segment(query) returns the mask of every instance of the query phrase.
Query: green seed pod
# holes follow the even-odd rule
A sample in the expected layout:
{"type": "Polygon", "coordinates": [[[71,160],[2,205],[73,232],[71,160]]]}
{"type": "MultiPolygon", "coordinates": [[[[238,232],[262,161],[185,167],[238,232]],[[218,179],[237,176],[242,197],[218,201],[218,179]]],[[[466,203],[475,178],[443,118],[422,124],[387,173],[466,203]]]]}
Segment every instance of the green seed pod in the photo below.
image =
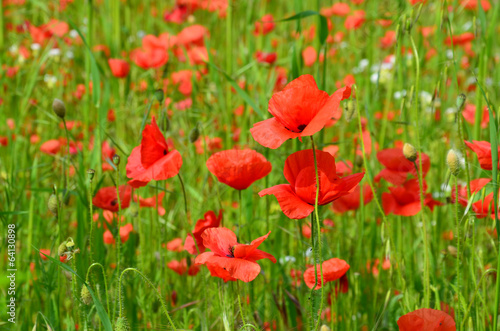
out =
{"type": "Polygon", "coordinates": [[[48,201],[48,208],[51,213],[55,216],[59,215],[58,214],[59,205],[59,201],[57,195],[55,194],[51,194],[48,201]]]}
{"type": "Polygon", "coordinates": [[[90,305],[93,301],[92,297],[87,287],[88,286],[83,285],[81,291],[81,298],[82,302],[86,305],[90,305]]]}
{"type": "Polygon", "coordinates": [[[162,89],[157,89],[156,91],[155,89],[154,95],[157,100],[160,104],[162,104],[164,99],[164,93],[162,89]]]}
{"type": "Polygon", "coordinates": [[[448,153],[446,159],[446,161],[451,173],[456,177],[459,174],[460,170],[460,165],[459,158],[455,151],[452,148],[448,153]]]}
{"type": "Polygon", "coordinates": [[[458,112],[462,111],[463,108],[466,100],[466,95],[463,93],[462,93],[457,97],[456,102],[457,110],[458,112]]]}
{"type": "Polygon", "coordinates": [[[120,156],[116,154],[115,154],[112,159],[114,165],[117,166],[120,164],[120,156]]]}
{"type": "Polygon", "coordinates": [[[356,113],[356,100],[353,98],[352,98],[348,100],[347,101],[344,106],[345,114],[345,118],[347,122],[350,122],[354,117],[356,113]]]}
{"type": "Polygon", "coordinates": [[[405,143],[403,147],[403,153],[406,159],[412,162],[415,162],[417,158],[417,152],[414,146],[410,145],[412,144],[405,143]]]}
{"type": "Polygon", "coordinates": [[[93,183],[92,182],[95,174],[95,170],[93,169],[89,169],[88,168],[87,173],[89,180],[89,182],[93,183]]]}
{"type": "Polygon", "coordinates": [[[52,106],[52,108],[55,114],[59,117],[63,119],[65,116],[66,110],[64,102],[58,99],[54,99],[52,106]]]}
{"type": "Polygon", "coordinates": [[[130,329],[128,325],[127,321],[125,317],[118,317],[118,318],[115,324],[115,331],[129,331],[130,329]]]}
{"type": "Polygon", "coordinates": [[[190,143],[194,143],[199,137],[200,136],[200,132],[198,128],[198,126],[196,126],[196,127],[192,129],[189,135],[189,139],[190,143]]]}

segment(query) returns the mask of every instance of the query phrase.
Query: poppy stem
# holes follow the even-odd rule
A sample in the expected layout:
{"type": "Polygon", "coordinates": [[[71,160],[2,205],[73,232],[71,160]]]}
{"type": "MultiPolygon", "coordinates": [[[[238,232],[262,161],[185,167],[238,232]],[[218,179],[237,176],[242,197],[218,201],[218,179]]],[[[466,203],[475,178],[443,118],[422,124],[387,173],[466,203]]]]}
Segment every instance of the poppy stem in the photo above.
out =
{"type": "Polygon", "coordinates": [[[191,220],[190,215],[188,210],[188,206],[186,193],[184,183],[181,175],[179,171],[178,176],[179,180],[180,180],[182,192],[183,192],[184,201],[185,213],[188,220],[189,224],[191,224],[191,220]]]}
{"type": "Polygon", "coordinates": [[[165,303],[158,289],[143,273],[138,270],[134,268],[126,268],[121,274],[119,278],[118,289],[119,297],[118,301],[119,307],[119,316],[121,319],[123,310],[122,309],[122,303],[123,303],[121,286],[124,275],[129,271],[133,271],[140,275],[146,283],[154,289],[158,300],[159,300],[163,311],[167,318],[173,330],[177,330],[169,314],[165,303]]]}
{"type": "Polygon", "coordinates": [[[116,256],[117,261],[117,267],[116,269],[119,274],[120,270],[120,266],[121,248],[120,224],[121,204],[120,194],[119,189],[119,164],[115,164],[116,168],[115,177],[116,175],[116,181],[115,186],[116,184],[117,200],[118,204],[117,223],[117,228],[116,243],[117,253],[116,251],[117,257],[116,256]]]}
{"type": "MultiPolygon", "coordinates": [[[[246,323],[243,310],[242,307],[240,295],[240,287],[238,281],[237,283],[238,299],[238,303],[243,326],[242,328],[245,327],[246,323]]],[[[241,190],[240,191],[241,193],[241,190]]]]}
{"type": "Polygon", "coordinates": [[[424,251],[424,307],[430,307],[430,276],[429,269],[430,265],[429,260],[429,247],[427,235],[427,223],[424,214],[424,199],[423,180],[422,163],[420,139],[419,131],[421,130],[420,123],[419,99],[420,97],[419,93],[420,81],[420,60],[417,48],[413,38],[411,35],[409,36],[415,60],[416,71],[415,76],[415,112],[414,110],[415,118],[416,130],[415,130],[417,150],[419,156],[418,159],[418,169],[417,169],[420,192],[420,203],[421,207],[420,216],[422,224],[424,251]]]}
{"type": "Polygon", "coordinates": [[[324,287],[322,263],[321,231],[320,220],[319,222],[318,205],[320,189],[319,175],[317,161],[316,150],[313,136],[311,136],[311,142],[314,159],[315,172],[316,182],[316,190],[314,210],[314,219],[311,224],[311,230],[312,228],[314,220],[316,223],[317,245],[314,244],[314,234],[312,230],[312,241],[314,254],[315,264],[315,286],[313,287],[313,291],[318,285],[317,265],[319,264],[320,271],[321,291],[321,297],[318,317],[316,321],[315,326],[313,330],[317,330],[319,327],[321,311],[322,311],[324,298],[324,287]]]}
{"type": "Polygon", "coordinates": [[[89,276],[91,271],[93,267],[98,266],[101,268],[103,278],[104,282],[104,286],[106,299],[106,302],[108,316],[110,312],[108,294],[108,290],[106,278],[106,274],[103,266],[102,265],[102,264],[95,262],[97,263],[92,263],[89,267],[87,271],[86,277],[86,281],[88,284],[89,280],[89,276]]]}
{"type": "Polygon", "coordinates": [[[242,190],[238,190],[239,200],[239,218],[238,231],[238,235],[240,234],[240,230],[242,226],[242,190]]]}
{"type": "Polygon", "coordinates": [[[95,261],[94,260],[92,247],[93,245],[93,222],[94,224],[93,217],[93,213],[92,194],[92,180],[89,180],[88,193],[89,204],[90,220],[90,225],[89,244],[89,253],[91,262],[95,261]]]}
{"type": "Polygon", "coordinates": [[[456,280],[457,302],[457,306],[455,310],[456,316],[456,324],[460,326],[460,312],[461,308],[460,304],[461,302],[460,279],[461,272],[460,274],[460,227],[459,214],[458,191],[458,181],[456,176],[453,176],[454,180],[456,196],[455,201],[455,215],[456,227],[457,245],[456,268],[457,275],[456,276],[456,280]]]}

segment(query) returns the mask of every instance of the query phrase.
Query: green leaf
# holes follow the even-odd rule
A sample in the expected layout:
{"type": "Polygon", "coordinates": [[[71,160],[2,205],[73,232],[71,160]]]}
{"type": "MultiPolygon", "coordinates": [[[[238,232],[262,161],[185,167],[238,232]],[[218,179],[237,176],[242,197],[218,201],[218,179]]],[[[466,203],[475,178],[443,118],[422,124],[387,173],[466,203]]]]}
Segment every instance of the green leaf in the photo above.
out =
{"type": "Polygon", "coordinates": [[[319,16],[319,30],[318,37],[321,45],[324,45],[328,36],[328,27],[326,18],[318,12],[316,11],[308,10],[299,13],[290,17],[281,20],[275,21],[278,22],[284,22],[291,21],[300,20],[307,17],[316,15],[319,16]]]}
{"type": "Polygon", "coordinates": [[[111,323],[107,314],[98,298],[94,293],[90,286],[85,282],[83,278],[78,275],[72,268],[65,264],[52,257],[41,252],[36,247],[32,247],[37,251],[45,256],[52,262],[69,272],[75,275],[82,283],[82,284],[86,286],[92,296],[97,313],[104,327],[104,330],[109,331],[113,331],[111,323]]]}

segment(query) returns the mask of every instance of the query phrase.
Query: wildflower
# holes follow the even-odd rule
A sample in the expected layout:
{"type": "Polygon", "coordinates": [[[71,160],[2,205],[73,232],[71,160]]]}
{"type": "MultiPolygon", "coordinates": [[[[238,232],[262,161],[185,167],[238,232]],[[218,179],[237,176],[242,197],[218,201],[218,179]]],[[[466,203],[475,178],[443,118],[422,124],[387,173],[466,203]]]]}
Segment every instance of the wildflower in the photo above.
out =
{"type": "Polygon", "coordinates": [[[243,190],[249,187],[254,182],[265,177],[271,172],[272,166],[262,154],[250,149],[246,149],[240,150],[232,149],[214,153],[207,161],[207,166],[210,172],[217,177],[219,181],[237,190],[243,190]]]}
{"type": "MultiPolygon", "coordinates": [[[[360,207],[361,201],[361,188],[358,184],[352,192],[341,197],[332,202],[332,207],[333,211],[337,213],[344,213],[351,210],[356,210],[360,207]]],[[[369,184],[365,184],[363,188],[363,204],[365,205],[372,201],[373,197],[373,192],[370,187],[369,184]]]]}
{"type": "MultiPolygon", "coordinates": [[[[486,141],[477,141],[473,140],[472,142],[464,141],[467,146],[476,154],[481,168],[485,170],[492,170],[492,159],[491,144],[486,141]]],[[[500,155],[500,146],[498,149],[500,155]]],[[[500,161],[499,163],[499,170],[500,168],[500,161]]]]}
{"type": "Polygon", "coordinates": [[[422,154],[422,177],[425,177],[430,168],[430,158],[425,154],[420,152],[415,160],[415,164],[411,161],[406,158],[401,148],[391,148],[389,149],[385,149],[377,153],[377,158],[381,164],[386,167],[374,178],[378,182],[382,178],[394,185],[401,185],[406,181],[408,174],[412,174],[416,179],[417,175],[417,171],[414,164],[420,165],[418,157],[422,154]]]}
{"type": "Polygon", "coordinates": [[[202,233],[209,228],[215,228],[219,226],[222,219],[222,214],[223,210],[220,210],[218,216],[216,216],[215,212],[211,211],[206,212],[203,219],[198,220],[192,233],[188,234],[184,244],[184,249],[191,254],[203,253],[206,249],[203,243],[202,233]]]}
{"type": "MultiPolygon", "coordinates": [[[[307,217],[314,209],[316,194],[316,180],[314,156],[311,150],[303,150],[290,155],[285,162],[284,175],[289,184],[285,184],[277,185],[259,192],[260,197],[271,194],[276,197],[284,214],[288,217],[294,219],[299,219],[307,217]]],[[[318,205],[325,205],[353,191],[363,177],[365,173],[358,173],[341,178],[336,173],[335,159],[329,153],[317,150],[316,153],[318,173],[320,181],[319,188],[318,205]]]]}
{"type": "Polygon", "coordinates": [[[442,311],[437,310],[428,308],[422,308],[409,313],[399,318],[397,322],[400,331],[408,331],[423,330],[430,331],[434,330],[447,331],[455,331],[456,327],[455,322],[451,316],[442,311]]]}
{"type": "MultiPolygon", "coordinates": [[[[92,201],[93,205],[99,208],[113,212],[118,212],[119,208],[116,190],[116,187],[112,186],[106,187],[100,189],[94,197],[92,201]]],[[[120,199],[121,209],[129,208],[131,197],[131,187],[128,185],[120,185],[119,188],[119,193],[120,199]]]]}
{"type": "Polygon", "coordinates": [[[334,281],[342,277],[350,268],[349,264],[345,261],[341,259],[337,258],[333,258],[323,262],[321,266],[322,266],[323,278],[323,283],[321,281],[321,268],[319,264],[315,267],[313,266],[308,268],[304,273],[304,281],[309,288],[317,290],[321,288],[323,284],[334,281]],[[315,268],[317,272],[317,285],[316,281],[315,268]]]}
{"type": "Polygon", "coordinates": [[[130,70],[130,66],[128,62],[126,60],[120,59],[115,59],[111,58],[107,60],[110,67],[112,74],[117,78],[124,78],[128,76],[130,70]]]}
{"type": "Polygon", "coordinates": [[[269,233],[252,241],[250,245],[239,244],[235,234],[230,230],[226,228],[209,228],[204,231],[202,235],[204,245],[212,251],[210,252],[204,252],[197,256],[195,260],[195,265],[200,265],[205,264],[209,270],[212,276],[221,278],[226,282],[240,280],[245,282],[249,282],[255,279],[260,272],[261,268],[257,261],[261,259],[268,259],[276,264],[276,259],[270,254],[262,251],[257,248],[269,235],[269,233]]]}

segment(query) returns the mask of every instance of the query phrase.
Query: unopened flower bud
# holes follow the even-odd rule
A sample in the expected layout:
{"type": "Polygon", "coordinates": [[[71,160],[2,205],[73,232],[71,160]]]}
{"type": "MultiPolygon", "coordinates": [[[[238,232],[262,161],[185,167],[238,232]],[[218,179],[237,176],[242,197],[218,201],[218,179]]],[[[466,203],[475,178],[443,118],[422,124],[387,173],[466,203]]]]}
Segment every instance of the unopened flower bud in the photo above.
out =
{"type": "Polygon", "coordinates": [[[451,173],[456,177],[459,174],[460,170],[460,165],[459,158],[455,151],[452,149],[448,152],[447,156],[446,161],[451,173]]]}
{"type": "Polygon", "coordinates": [[[92,297],[89,290],[88,290],[87,286],[83,285],[81,291],[81,298],[82,302],[86,305],[90,305],[93,302],[92,297]]]}
{"type": "Polygon", "coordinates": [[[356,104],[355,99],[352,98],[348,100],[347,101],[344,106],[345,110],[345,118],[347,122],[350,122],[354,117],[356,113],[356,104]]]}
{"type": "Polygon", "coordinates": [[[459,112],[463,109],[466,99],[466,95],[462,93],[457,97],[456,102],[457,109],[459,112]]]}
{"type": "Polygon", "coordinates": [[[329,331],[331,330],[327,325],[323,325],[320,327],[320,331],[329,331]]]}
{"type": "Polygon", "coordinates": [[[199,137],[200,136],[200,132],[198,128],[198,126],[196,126],[196,127],[192,129],[189,135],[189,139],[190,143],[194,143],[199,137]]]}
{"type": "Polygon", "coordinates": [[[88,169],[87,172],[88,177],[90,182],[92,182],[95,174],[95,170],[93,169],[88,169]]]}
{"type": "Polygon", "coordinates": [[[61,256],[66,252],[67,248],[66,246],[67,242],[68,241],[64,241],[59,245],[58,250],[58,255],[61,256]]]}
{"type": "Polygon", "coordinates": [[[160,104],[162,104],[164,99],[164,93],[162,89],[157,89],[156,91],[155,89],[154,95],[157,100],[160,104]]]}
{"type": "Polygon", "coordinates": [[[115,331],[127,331],[131,329],[129,327],[127,321],[125,317],[119,317],[116,322],[115,325],[115,331]]]}
{"type": "Polygon", "coordinates": [[[407,159],[412,162],[415,162],[417,158],[417,152],[414,146],[410,144],[406,143],[405,143],[403,147],[403,153],[406,159],[407,159]]]}
{"type": "Polygon", "coordinates": [[[59,215],[58,214],[59,205],[59,201],[57,195],[55,194],[51,194],[48,201],[48,208],[51,213],[55,216],[59,215]]]}
{"type": "Polygon", "coordinates": [[[112,159],[114,165],[117,166],[120,164],[120,156],[116,154],[115,154],[112,159]]]}
{"type": "Polygon", "coordinates": [[[54,112],[58,117],[63,118],[65,117],[66,110],[64,102],[58,99],[54,99],[52,106],[52,108],[54,112]]]}

